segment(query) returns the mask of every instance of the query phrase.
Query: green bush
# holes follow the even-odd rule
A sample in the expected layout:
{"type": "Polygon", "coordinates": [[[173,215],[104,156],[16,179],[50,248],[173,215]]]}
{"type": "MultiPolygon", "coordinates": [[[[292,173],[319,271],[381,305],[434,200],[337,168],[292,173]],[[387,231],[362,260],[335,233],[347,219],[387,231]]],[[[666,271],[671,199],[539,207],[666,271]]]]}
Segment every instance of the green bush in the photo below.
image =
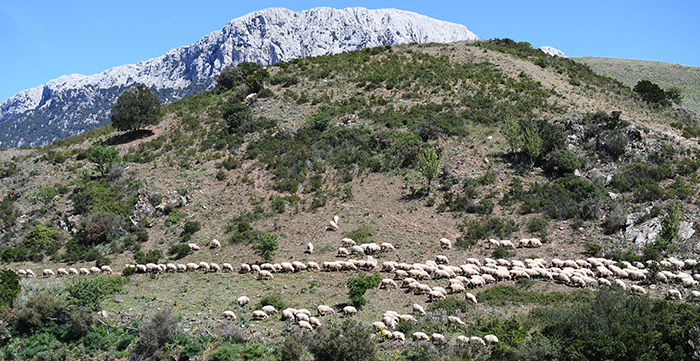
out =
{"type": "Polygon", "coordinates": [[[374,235],[374,231],[368,226],[363,225],[351,231],[345,232],[344,231],[343,236],[352,239],[358,243],[363,243],[369,239],[370,237],[374,235]]]}
{"type": "Polygon", "coordinates": [[[124,284],[123,280],[119,275],[110,276],[91,278],[77,278],[73,280],[66,286],[67,296],[67,302],[72,305],[98,310],[103,299],[110,295],[120,292],[124,284]]]}
{"type": "Polygon", "coordinates": [[[357,307],[361,307],[368,302],[363,296],[365,292],[378,286],[382,280],[381,275],[377,272],[371,275],[361,272],[355,277],[349,278],[347,282],[348,288],[348,294],[351,304],[357,307]]]}
{"type": "Polygon", "coordinates": [[[568,150],[564,149],[560,149],[550,153],[546,160],[546,169],[552,172],[560,174],[573,173],[577,169],[583,167],[583,161],[574,153],[568,150]]]}
{"type": "Polygon", "coordinates": [[[278,236],[263,232],[258,232],[260,233],[256,233],[254,242],[251,247],[257,255],[267,262],[271,261],[275,253],[279,246],[277,241],[277,237],[278,236]]]}
{"type": "Polygon", "coordinates": [[[474,306],[471,302],[465,299],[461,299],[455,296],[451,296],[443,300],[438,300],[433,302],[428,306],[427,311],[431,312],[438,310],[443,310],[450,315],[455,314],[459,311],[461,313],[465,314],[474,310],[474,306]]]}
{"type": "Polygon", "coordinates": [[[142,85],[136,85],[125,90],[119,97],[111,109],[111,119],[114,129],[125,131],[137,130],[145,126],[157,124],[160,120],[160,101],[149,89],[142,85]]]}
{"type": "Polygon", "coordinates": [[[24,245],[29,251],[33,258],[40,261],[44,255],[49,256],[54,254],[61,246],[61,235],[59,231],[54,229],[45,227],[41,225],[38,225],[27,234],[24,239],[24,245]]]}
{"type": "Polygon", "coordinates": [[[178,244],[174,244],[169,247],[168,254],[174,259],[178,259],[182,258],[186,256],[190,253],[191,250],[187,243],[179,243],[178,244]]]}
{"type": "Polygon", "coordinates": [[[13,307],[15,298],[19,295],[22,289],[20,282],[20,278],[18,274],[12,270],[6,269],[1,271],[0,272],[0,307],[13,307]]]}
{"type": "MultiPolygon", "coordinates": [[[[141,251],[134,252],[134,261],[138,264],[156,263],[157,264],[162,257],[162,251],[157,249],[152,249],[145,253],[141,251]]],[[[189,252],[189,246],[188,249],[189,252]]]]}
{"type": "Polygon", "coordinates": [[[317,329],[315,333],[315,342],[310,343],[310,351],[316,360],[333,361],[372,361],[376,359],[376,349],[374,341],[370,337],[372,333],[370,329],[361,323],[351,320],[346,320],[339,326],[333,327],[327,326],[317,329]]]}
{"type": "Polygon", "coordinates": [[[661,106],[668,106],[672,103],[667,99],[667,95],[660,86],[648,80],[641,80],[634,86],[633,91],[639,94],[642,99],[646,102],[650,104],[661,106]]]}
{"type": "Polygon", "coordinates": [[[47,319],[54,314],[61,304],[58,300],[48,293],[39,293],[30,296],[24,305],[17,314],[17,321],[19,329],[25,332],[41,328],[47,319]]]}
{"type": "Polygon", "coordinates": [[[262,298],[257,308],[260,309],[265,306],[268,305],[274,306],[277,310],[282,310],[286,308],[286,306],[284,300],[278,295],[270,295],[263,298],[262,298]]]}
{"type": "Polygon", "coordinates": [[[106,212],[99,212],[91,214],[80,222],[75,239],[78,243],[88,247],[93,247],[97,245],[109,243],[125,232],[123,221],[121,217],[115,214],[106,212]]]}
{"type": "Polygon", "coordinates": [[[186,221],[184,225],[184,233],[188,234],[192,234],[200,230],[201,229],[201,225],[199,221],[193,221],[189,220],[191,221],[186,221]]]}
{"type": "Polygon", "coordinates": [[[147,324],[141,328],[139,338],[135,347],[131,355],[132,359],[141,360],[152,359],[156,360],[167,359],[165,347],[168,342],[170,342],[175,335],[177,330],[177,323],[172,314],[169,310],[160,310],[155,313],[147,324]]]}

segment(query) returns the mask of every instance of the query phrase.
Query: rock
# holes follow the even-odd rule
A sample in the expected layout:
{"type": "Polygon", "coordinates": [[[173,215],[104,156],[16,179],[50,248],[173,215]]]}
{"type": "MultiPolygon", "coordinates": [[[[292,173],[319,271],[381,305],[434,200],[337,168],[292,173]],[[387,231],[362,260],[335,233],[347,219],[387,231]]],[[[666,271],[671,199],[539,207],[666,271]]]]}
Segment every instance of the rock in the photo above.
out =
{"type": "Polygon", "coordinates": [[[693,228],[693,223],[691,222],[681,221],[679,225],[678,234],[681,239],[686,240],[690,238],[695,232],[693,228]]]}
{"type": "Polygon", "coordinates": [[[560,50],[550,46],[543,46],[538,49],[542,51],[546,54],[552,56],[556,56],[564,58],[568,57],[560,50]]]}
{"type": "Polygon", "coordinates": [[[639,220],[646,216],[647,212],[636,212],[628,215],[626,219],[626,225],[628,226],[632,226],[638,223],[639,220]]]}
{"type": "Polygon", "coordinates": [[[646,243],[650,241],[654,241],[657,236],[661,230],[662,226],[660,217],[657,217],[652,219],[647,222],[641,227],[637,228],[629,225],[625,231],[625,238],[630,241],[634,242],[638,248],[642,248],[646,243]]]}
{"type": "Polygon", "coordinates": [[[621,195],[620,193],[610,192],[608,192],[608,196],[613,200],[614,200],[618,199],[621,195]]]}

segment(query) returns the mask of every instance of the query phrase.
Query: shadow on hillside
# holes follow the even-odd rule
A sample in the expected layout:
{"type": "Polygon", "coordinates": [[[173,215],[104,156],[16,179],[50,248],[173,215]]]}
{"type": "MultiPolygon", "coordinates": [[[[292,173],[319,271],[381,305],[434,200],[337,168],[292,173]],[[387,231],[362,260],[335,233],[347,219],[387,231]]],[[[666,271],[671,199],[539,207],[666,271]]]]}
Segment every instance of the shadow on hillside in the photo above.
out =
{"type": "Polygon", "coordinates": [[[155,134],[151,129],[139,129],[137,130],[130,131],[126,133],[114,136],[104,141],[104,145],[117,145],[126,144],[133,141],[149,137],[155,134]]]}

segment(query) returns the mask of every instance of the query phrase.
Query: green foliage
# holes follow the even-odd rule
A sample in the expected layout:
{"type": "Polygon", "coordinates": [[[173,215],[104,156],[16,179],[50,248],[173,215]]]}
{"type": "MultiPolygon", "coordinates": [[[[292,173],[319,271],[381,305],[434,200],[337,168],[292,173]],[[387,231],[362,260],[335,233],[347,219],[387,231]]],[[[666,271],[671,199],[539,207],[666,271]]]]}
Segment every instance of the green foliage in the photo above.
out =
{"type": "Polygon", "coordinates": [[[489,217],[479,220],[480,219],[466,220],[459,228],[463,234],[461,238],[457,243],[457,246],[462,247],[467,247],[473,245],[479,240],[486,239],[490,237],[494,237],[502,239],[508,238],[513,232],[517,232],[519,228],[512,219],[503,219],[496,217],[489,217]]]}
{"type": "Polygon", "coordinates": [[[62,185],[58,184],[54,187],[50,186],[40,186],[38,189],[35,197],[41,204],[45,206],[49,206],[53,202],[54,198],[59,197],[67,193],[67,188],[62,185]]]}
{"type": "Polygon", "coordinates": [[[196,221],[190,220],[185,222],[184,227],[184,233],[188,234],[192,234],[200,230],[201,229],[201,225],[199,221],[196,221]]]}
{"type": "MultiPolygon", "coordinates": [[[[134,261],[138,264],[156,263],[157,264],[162,257],[162,251],[157,249],[152,249],[145,253],[141,251],[134,252],[134,261]]],[[[189,251],[189,245],[188,248],[189,251]]]]}
{"type": "Polygon", "coordinates": [[[78,243],[90,248],[102,244],[108,243],[124,233],[123,219],[117,215],[106,212],[99,212],[90,215],[81,221],[75,239],[78,243]]]}
{"type": "Polygon", "coordinates": [[[77,184],[69,198],[73,203],[75,212],[81,214],[86,215],[90,213],[102,211],[124,216],[130,215],[134,206],[138,200],[138,190],[140,186],[139,182],[134,179],[129,179],[117,182],[111,182],[105,179],[104,179],[77,184]]]}
{"type": "Polygon", "coordinates": [[[603,205],[603,190],[594,184],[571,174],[567,174],[551,183],[536,183],[532,185],[529,191],[519,199],[523,201],[520,209],[522,213],[527,213],[544,211],[547,216],[554,219],[564,219],[577,218],[582,220],[595,219],[597,213],[603,205]]]}
{"type": "Polygon", "coordinates": [[[492,257],[496,259],[507,259],[511,258],[515,256],[516,252],[502,246],[498,246],[493,249],[493,250],[491,254],[492,257]]]}
{"type": "Polygon", "coordinates": [[[286,306],[284,300],[278,295],[269,295],[262,298],[258,306],[258,310],[267,305],[275,306],[274,307],[278,310],[282,310],[286,308],[286,306]]]}
{"type": "Polygon", "coordinates": [[[60,302],[53,296],[47,293],[39,293],[30,296],[24,305],[17,314],[17,321],[19,329],[25,332],[41,328],[49,317],[53,315],[56,310],[60,306],[60,302]]]}
{"type": "Polygon", "coordinates": [[[168,253],[173,259],[178,259],[182,258],[186,256],[190,253],[191,250],[187,243],[178,243],[170,246],[168,253]]]}
{"type": "Polygon", "coordinates": [[[333,361],[372,361],[376,359],[376,349],[374,341],[370,337],[372,333],[370,329],[361,323],[351,320],[346,320],[339,326],[332,327],[326,326],[319,329],[315,333],[315,342],[310,343],[310,351],[316,360],[333,361]]]}
{"type": "Polygon", "coordinates": [[[669,93],[665,92],[659,85],[648,80],[641,80],[634,86],[633,91],[639,94],[644,101],[650,104],[663,107],[670,106],[672,101],[677,102],[678,105],[682,99],[679,88],[675,88],[669,93]]]}
{"type": "Polygon", "coordinates": [[[532,217],[528,222],[528,229],[529,231],[534,233],[535,232],[540,234],[543,235],[547,233],[546,230],[548,222],[549,221],[545,218],[541,217],[532,217]]]}
{"type": "Polygon", "coordinates": [[[61,246],[61,234],[59,231],[52,228],[48,228],[38,224],[35,228],[25,235],[24,243],[23,245],[29,252],[32,258],[40,261],[45,255],[53,255],[61,246]]]}
{"type": "Polygon", "coordinates": [[[347,282],[348,288],[348,295],[350,299],[350,303],[354,306],[361,307],[368,302],[363,296],[365,292],[378,286],[382,280],[381,276],[378,272],[374,272],[371,276],[362,272],[355,277],[349,278],[347,282]]]}
{"type": "Polygon", "coordinates": [[[230,65],[225,67],[216,77],[217,86],[223,90],[232,90],[242,86],[246,89],[240,91],[243,97],[250,93],[256,93],[260,91],[269,77],[269,73],[262,65],[250,62],[242,62],[237,65],[230,65]]]}
{"type": "Polygon", "coordinates": [[[226,104],[223,109],[223,117],[226,122],[228,131],[231,134],[237,133],[242,127],[245,123],[250,121],[251,117],[251,112],[249,108],[244,104],[239,101],[233,101],[226,104]]]}
{"type": "Polygon", "coordinates": [[[110,295],[120,292],[123,287],[124,282],[120,275],[90,278],[83,277],[73,279],[66,287],[67,295],[67,302],[72,305],[76,306],[85,307],[95,310],[99,310],[101,301],[110,295]]]}
{"type": "Polygon", "coordinates": [[[131,358],[137,360],[152,359],[154,360],[167,359],[165,347],[167,343],[171,341],[177,330],[177,323],[172,314],[169,310],[160,310],[153,315],[150,321],[141,328],[139,337],[137,344],[132,353],[131,358]]]}
{"type": "Polygon", "coordinates": [[[577,169],[583,166],[583,162],[576,154],[571,151],[564,149],[560,149],[552,152],[548,155],[546,162],[546,168],[550,171],[558,174],[573,173],[577,169]]]}
{"type": "Polygon", "coordinates": [[[509,115],[504,118],[502,125],[501,123],[500,131],[506,140],[510,148],[511,153],[516,152],[520,147],[522,143],[522,130],[519,124],[516,119],[513,115],[509,115]]]}
{"type": "Polygon", "coordinates": [[[253,244],[251,247],[257,255],[267,262],[271,261],[274,256],[276,250],[278,249],[279,245],[277,241],[277,237],[278,236],[263,232],[255,233],[255,239],[253,244]]]}
{"type": "Polygon", "coordinates": [[[96,146],[87,151],[87,159],[91,162],[95,163],[98,171],[100,171],[101,175],[104,176],[112,165],[120,161],[119,152],[116,148],[110,147],[100,146],[96,146]]]}
{"type": "Polygon", "coordinates": [[[149,89],[142,85],[138,85],[125,90],[119,97],[116,104],[112,106],[111,113],[112,126],[116,129],[122,131],[128,131],[140,129],[145,126],[154,125],[158,123],[160,119],[160,102],[156,96],[149,89]]]}
{"type": "Polygon", "coordinates": [[[480,292],[476,295],[479,302],[494,306],[498,306],[532,304],[546,305],[559,304],[574,304],[587,301],[593,296],[593,293],[586,291],[580,291],[572,293],[566,292],[552,292],[542,293],[534,291],[527,291],[515,286],[503,285],[498,285],[480,292]]]}
{"type": "Polygon", "coordinates": [[[320,110],[306,119],[307,124],[310,128],[315,130],[321,132],[325,131],[328,127],[331,121],[331,118],[329,114],[323,110],[320,110]]]}
{"type": "Polygon", "coordinates": [[[440,310],[444,310],[448,314],[454,314],[458,312],[465,314],[473,311],[475,307],[471,302],[465,299],[461,299],[455,296],[451,296],[443,300],[438,300],[433,302],[428,306],[427,311],[430,312],[440,310]]]}
{"type": "Polygon", "coordinates": [[[15,298],[21,293],[22,287],[20,283],[20,278],[18,274],[12,270],[6,269],[1,271],[0,272],[0,307],[13,307],[15,298]]]}
{"type": "Polygon", "coordinates": [[[432,180],[437,174],[439,167],[441,159],[441,149],[436,149],[432,147],[428,148],[423,148],[418,155],[417,160],[417,165],[419,171],[427,181],[428,195],[430,192],[430,185],[432,180]]]}
{"type": "Polygon", "coordinates": [[[353,240],[359,243],[363,243],[369,239],[370,237],[374,235],[374,232],[369,226],[363,225],[351,231],[344,232],[342,235],[353,240]]]}

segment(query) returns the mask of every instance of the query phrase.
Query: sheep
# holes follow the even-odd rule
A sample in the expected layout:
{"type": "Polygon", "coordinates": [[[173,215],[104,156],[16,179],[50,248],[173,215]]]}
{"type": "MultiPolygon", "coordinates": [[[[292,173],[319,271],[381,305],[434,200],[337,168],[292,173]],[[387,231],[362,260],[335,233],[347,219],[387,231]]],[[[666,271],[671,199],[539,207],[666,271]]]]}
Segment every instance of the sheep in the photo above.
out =
{"type": "Polygon", "coordinates": [[[526,239],[520,239],[519,244],[518,242],[518,247],[529,247],[530,245],[530,239],[524,238],[526,239]]]}
{"type": "Polygon", "coordinates": [[[293,261],[291,264],[296,272],[302,271],[307,269],[307,267],[304,263],[297,261],[293,261]]]}
{"type": "Polygon", "coordinates": [[[353,240],[349,238],[343,238],[341,241],[344,247],[351,247],[357,244],[356,243],[354,240],[353,240]]]}
{"type": "Polygon", "coordinates": [[[324,316],[328,314],[334,313],[334,311],[332,307],[325,305],[318,305],[317,307],[317,311],[319,316],[324,316]]]}
{"type": "Polygon", "coordinates": [[[16,271],[16,273],[18,276],[25,277],[27,276],[27,272],[23,269],[20,269],[16,271]]]}
{"type": "Polygon", "coordinates": [[[68,276],[68,271],[66,269],[62,268],[58,268],[56,272],[58,277],[64,276],[68,276]]]}
{"type": "Polygon", "coordinates": [[[637,285],[631,285],[630,287],[630,291],[636,294],[640,295],[644,295],[646,294],[646,290],[642,287],[637,285]]]}
{"type": "Polygon", "coordinates": [[[407,314],[403,314],[405,315],[399,315],[399,321],[404,322],[417,322],[417,320],[414,316],[407,314]]]}
{"type": "Polygon", "coordinates": [[[437,255],[435,256],[436,260],[435,262],[438,264],[449,264],[449,260],[446,256],[442,255],[437,255]]]}
{"type": "Polygon", "coordinates": [[[311,311],[307,309],[305,309],[301,308],[303,309],[298,309],[296,313],[296,314],[300,313],[307,314],[305,315],[309,316],[311,315],[311,311]]]}
{"type": "Polygon", "coordinates": [[[504,248],[516,249],[514,248],[516,248],[514,244],[509,240],[501,240],[500,242],[500,246],[504,248]]]}
{"type": "Polygon", "coordinates": [[[89,270],[91,274],[97,274],[101,273],[101,269],[95,266],[91,267],[90,266],[89,270]]]}
{"type": "Polygon", "coordinates": [[[217,239],[213,239],[211,242],[211,247],[214,248],[221,248],[221,243],[217,239]]]}
{"type": "Polygon", "coordinates": [[[421,306],[418,304],[414,303],[413,305],[412,303],[412,312],[415,314],[425,315],[426,313],[422,306],[421,306]]]}
{"type": "Polygon", "coordinates": [[[315,327],[320,327],[321,325],[321,324],[320,320],[314,317],[310,317],[308,323],[309,321],[309,324],[315,327]]]}
{"type": "Polygon", "coordinates": [[[381,244],[381,250],[385,252],[390,251],[395,251],[395,250],[394,246],[390,243],[386,242],[382,243],[381,244]]]}
{"type": "Polygon", "coordinates": [[[395,289],[399,287],[398,286],[394,280],[390,279],[382,279],[381,281],[380,288],[386,288],[391,287],[395,289]]]}
{"type": "Polygon", "coordinates": [[[435,344],[445,344],[446,342],[444,335],[437,333],[433,333],[431,336],[431,341],[435,344]]]}
{"type": "Polygon", "coordinates": [[[104,265],[100,267],[101,272],[104,273],[109,274],[113,274],[113,271],[110,266],[106,265],[104,265]]]}
{"type": "Polygon", "coordinates": [[[487,345],[490,345],[495,344],[499,342],[498,338],[494,335],[489,334],[484,336],[483,339],[487,345]]]}
{"type": "Polygon", "coordinates": [[[452,293],[458,293],[465,292],[466,290],[464,285],[460,283],[450,284],[449,288],[452,293]]]}
{"type": "Polygon", "coordinates": [[[266,313],[268,316],[272,314],[277,314],[278,312],[274,306],[270,305],[266,305],[262,307],[262,311],[266,313]]]}
{"type": "Polygon", "coordinates": [[[268,317],[268,316],[264,311],[260,310],[255,310],[254,312],[253,310],[252,319],[255,320],[262,320],[268,317]]]}
{"type": "Polygon", "coordinates": [[[393,331],[392,334],[391,338],[394,340],[399,340],[397,341],[405,342],[405,334],[399,331],[393,331]]]}
{"type": "Polygon", "coordinates": [[[313,330],[313,328],[311,324],[307,321],[299,321],[298,323],[300,327],[304,329],[313,330]]]}
{"type": "Polygon", "coordinates": [[[441,238],[439,241],[440,247],[443,249],[452,249],[452,241],[446,238],[441,238]]]}
{"type": "Polygon", "coordinates": [[[667,292],[666,298],[669,299],[674,299],[680,301],[682,301],[682,297],[681,292],[675,289],[669,289],[667,292]]]}
{"type": "Polygon", "coordinates": [[[319,265],[317,262],[309,261],[307,264],[307,268],[312,271],[319,271],[321,270],[319,265]]]}
{"type": "Polygon", "coordinates": [[[79,275],[79,271],[75,268],[72,267],[68,269],[69,276],[70,275],[79,275]]]}
{"type": "Polygon", "coordinates": [[[242,274],[248,273],[251,272],[252,269],[251,266],[245,263],[242,263],[239,269],[239,273],[242,274]]]}
{"type": "Polygon", "coordinates": [[[469,344],[474,346],[475,347],[486,347],[486,343],[483,338],[476,336],[471,336],[470,338],[469,336],[468,342],[469,344]]]}
{"type": "Polygon", "coordinates": [[[430,339],[427,334],[426,334],[422,332],[414,332],[412,335],[412,341],[416,342],[417,341],[429,341],[430,339]]]}
{"type": "Polygon", "coordinates": [[[477,305],[478,304],[477,299],[474,294],[467,292],[465,296],[465,299],[469,301],[475,305],[477,305]]]}
{"type": "Polygon", "coordinates": [[[542,246],[542,243],[540,239],[536,238],[531,238],[529,241],[529,247],[532,248],[538,248],[542,246]]]}
{"type": "Polygon", "coordinates": [[[177,271],[177,267],[176,264],[170,263],[169,263],[165,266],[167,267],[167,271],[171,272],[175,272],[177,271]]]}
{"type": "MultiPolygon", "coordinates": [[[[27,277],[34,278],[36,277],[36,274],[32,271],[34,270],[28,269],[26,269],[27,277]]],[[[89,270],[88,273],[89,275],[89,270]]]]}
{"type": "Polygon", "coordinates": [[[455,316],[448,316],[448,324],[458,324],[462,326],[466,326],[466,325],[459,317],[455,316]]]}
{"type": "Polygon", "coordinates": [[[627,287],[623,280],[617,279],[614,280],[616,286],[626,291],[627,287]]]}
{"type": "Polygon", "coordinates": [[[229,319],[236,320],[237,318],[234,312],[229,310],[225,311],[224,311],[222,315],[224,318],[229,319]]]}
{"type": "Polygon", "coordinates": [[[282,311],[281,316],[282,320],[294,321],[295,319],[295,314],[290,309],[286,309],[282,311]]]}
{"type": "Polygon", "coordinates": [[[383,318],[383,323],[389,328],[393,330],[394,329],[395,329],[398,322],[398,318],[393,316],[394,315],[385,315],[383,318]]]}
{"type": "Polygon", "coordinates": [[[500,241],[499,241],[495,239],[489,239],[488,242],[489,246],[489,250],[491,248],[496,248],[500,246],[500,241]]]}
{"type": "Polygon", "coordinates": [[[236,301],[240,307],[242,307],[248,304],[249,304],[250,300],[247,296],[240,296],[236,301]]]}
{"type": "Polygon", "coordinates": [[[270,280],[274,279],[274,277],[271,272],[270,272],[266,270],[261,270],[259,273],[259,279],[263,279],[270,280]]]}
{"type": "Polygon", "coordinates": [[[351,254],[350,253],[347,249],[343,247],[339,247],[337,251],[336,257],[347,257],[351,254]]]}
{"type": "Polygon", "coordinates": [[[429,295],[429,299],[431,302],[438,298],[441,299],[446,299],[446,297],[443,293],[439,291],[435,291],[431,290],[428,294],[429,295]]]}
{"type": "Polygon", "coordinates": [[[308,242],[306,246],[306,250],[305,253],[312,254],[314,249],[314,247],[312,243],[310,242],[308,242]]]}
{"type": "Polygon", "coordinates": [[[185,264],[181,264],[179,263],[175,266],[177,266],[177,271],[180,272],[185,272],[187,270],[187,266],[185,264]]]}
{"type": "Polygon", "coordinates": [[[233,266],[229,263],[222,263],[221,268],[222,268],[222,272],[226,272],[228,271],[233,272],[234,270],[233,266]]]}
{"type": "Polygon", "coordinates": [[[333,231],[337,231],[338,230],[338,226],[336,222],[332,220],[329,223],[329,227],[328,225],[327,230],[333,231]]]}
{"type": "Polygon", "coordinates": [[[355,315],[357,313],[357,309],[355,307],[351,306],[345,306],[343,309],[343,315],[346,316],[346,317],[355,315]]]}
{"type": "Polygon", "coordinates": [[[199,262],[198,267],[200,269],[204,270],[206,272],[210,271],[210,266],[207,262],[201,261],[203,262],[199,262]]]}
{"type": "Polygon", "coordinates": [[[372,323],[372,326],[375,330],[379,331],[382,329],[386,329],[386,326],[384,322],[380,321],[376,321],[372,323]]]}
{"type": "Polygon", "coordinates": [[[194,243],[188,243],[188,247],[189,247],[191,251],[199,251],[200,249],[198,245],[194,243]]]}
{"type": "Polygon", "coordinates": [[[691,291],[689,299],[692,300],[696,300],[694,301],[700,300],[700,291],[692,290],[694,291],[691,291]]]}
{"type": "Polygon", "coordinates": [[[333,217],[333,221],[337,224],[339,224],[339,217],[338,215],[334,215],[333,217]]]}
{"type": "Polygon", "coordinates": [[[198,269],[199,267],[199,265],[193,262],[188,262],[186,265],[188,271],[193,271],[198,269]]]}
{"type": "Polygon", "coordinates": [[[42,276],[45,277],[55,277],[55,274],[53,270],[49,269],[44,269],[42,273],[42,276]]]}
{"type": "Polygon", "coordinates": [[[289,273],[293,273],[296,271],[294,267],[291,263],[287,262],[281,262],[280,264],[282,268],[283,271],[289,273]]]}

